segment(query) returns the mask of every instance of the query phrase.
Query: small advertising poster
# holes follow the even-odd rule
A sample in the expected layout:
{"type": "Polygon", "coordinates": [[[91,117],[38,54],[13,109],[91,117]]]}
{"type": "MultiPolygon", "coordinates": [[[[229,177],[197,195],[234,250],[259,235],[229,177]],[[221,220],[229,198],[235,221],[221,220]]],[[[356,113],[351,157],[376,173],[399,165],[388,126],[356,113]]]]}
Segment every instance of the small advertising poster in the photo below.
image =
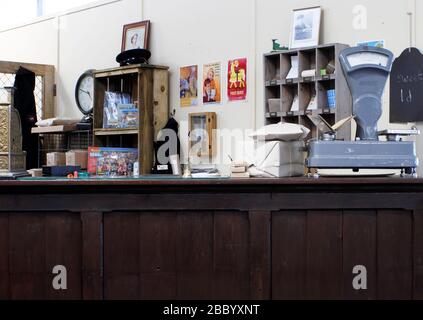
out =
{"type": "Polygon", "coordinates": [[[228,61],[228,79],[227,86],[228,100],[233,101],[246,100],[247,92],[247,58],[242,58],[240,59],[236,59],[228,61]]]}
{"type": "Polygon", "coordinates": [[[203,80],[202,84],[203,88],[203,101],[204,105],[211,104],[217,104],[221,103],[221,62],[213,63],[203,65],[203,80]]]}
{"type": "Polygon", "coordinates": [[[383,40],[373,40],[371,41],[367,41],[359,42],[358,41],[357,46],[367,46],[372,47],[385,48],[385,41],[383,40]]]}
{"type": "Polygon", "coordinates": [[[197,64],[192,66],[184,67],[180,68],[180,99],[181,107],[185,107],[196,106],[198,105],[198,68],[197,64]]]}

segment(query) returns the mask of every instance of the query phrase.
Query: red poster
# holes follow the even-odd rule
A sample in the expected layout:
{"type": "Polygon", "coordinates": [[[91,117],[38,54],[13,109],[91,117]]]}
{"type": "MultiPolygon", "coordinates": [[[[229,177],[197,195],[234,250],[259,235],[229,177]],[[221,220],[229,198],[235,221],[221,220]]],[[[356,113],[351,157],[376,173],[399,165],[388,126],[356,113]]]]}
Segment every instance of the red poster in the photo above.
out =
{"type": "Polygon", "coordinates": [[[228,61],[228,77],[227,75],[228,81],[227,80],[228,99],[229,101],[246,100],[247,92],[247,58],[242,58],[240,59],[236,59],[228,61]]]}

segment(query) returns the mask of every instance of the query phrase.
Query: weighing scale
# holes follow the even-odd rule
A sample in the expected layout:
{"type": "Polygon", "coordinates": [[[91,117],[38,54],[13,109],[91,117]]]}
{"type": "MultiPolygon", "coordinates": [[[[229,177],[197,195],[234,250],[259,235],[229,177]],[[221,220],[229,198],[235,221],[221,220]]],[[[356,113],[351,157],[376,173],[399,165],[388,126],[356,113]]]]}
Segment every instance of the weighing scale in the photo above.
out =
{"type": "Polygon", "coordinates": [[[416,176],[416,169],[419,163],[416,153],[415,141],[403,141],[403,137],[420,134],[419,130],[387,130],[378,132],[377,124],[382,114],[382,95],[393,64],[393,53],[383,48],[361,46],[346,49],[342,51],[339,58],[353,98],[353,115],[357,124],[356,141],[346,141],[336,140],[336,132],[332,131],[325,132],[322,140],[314,140],[309,142],[309,156],[306,162],[308,169],[352,169],[355,173],[361,169],[401,169],[402,175],[406,174],[416,176]],[[381,141],[380,136],[385,136],[387,141],[381,141]]]}

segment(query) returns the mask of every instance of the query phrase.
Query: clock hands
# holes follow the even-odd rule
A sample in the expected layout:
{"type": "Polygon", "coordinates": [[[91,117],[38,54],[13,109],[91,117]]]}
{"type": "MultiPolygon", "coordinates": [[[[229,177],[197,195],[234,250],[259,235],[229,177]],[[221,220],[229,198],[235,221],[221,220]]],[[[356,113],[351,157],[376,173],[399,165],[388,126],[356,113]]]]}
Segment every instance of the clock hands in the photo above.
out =
{"type": "Polygon", "coordinates": [[[91,101],[92,99],[91,95],[89,91],[86,91],[82,89],[78,89],[84,93],[85,93],[90,97],[91,101]]]}

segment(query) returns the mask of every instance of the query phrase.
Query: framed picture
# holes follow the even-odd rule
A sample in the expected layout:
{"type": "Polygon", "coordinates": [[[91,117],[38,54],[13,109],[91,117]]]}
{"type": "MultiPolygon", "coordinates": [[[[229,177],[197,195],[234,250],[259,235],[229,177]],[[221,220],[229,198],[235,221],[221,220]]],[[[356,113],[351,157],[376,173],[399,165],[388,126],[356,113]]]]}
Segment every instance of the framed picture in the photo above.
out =
{"type": "Polygon", "coordinates": [[[315,46],[319,45],[320,28],[322,11],[321,7],[313,7],[311,8],[297,9],[293,11],[293,18],[291,36],[290,48],[294,49],[315,46]]]}
{"type": "Polygon", "coordinates": [[[136,49],[148,49],[150,22],[148,19],[147,21],[143,21],[126,25],[125,24],[123,28],[122,47],[122,52],[127,50],[136,49]]]}

